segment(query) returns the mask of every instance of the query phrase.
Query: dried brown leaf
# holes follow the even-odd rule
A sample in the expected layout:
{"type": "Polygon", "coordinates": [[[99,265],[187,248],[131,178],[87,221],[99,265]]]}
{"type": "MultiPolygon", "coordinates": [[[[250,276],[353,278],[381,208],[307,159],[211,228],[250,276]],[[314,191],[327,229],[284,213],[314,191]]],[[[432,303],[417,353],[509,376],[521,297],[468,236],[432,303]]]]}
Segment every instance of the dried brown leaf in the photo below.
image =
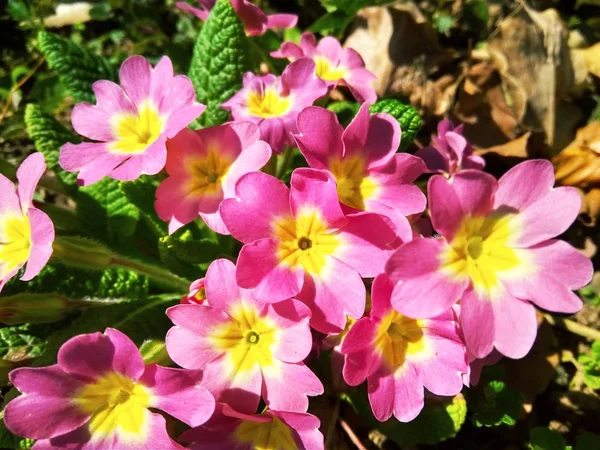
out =
{"type": "Polygon", "coordinates": [[[576,186],[582,188],[589,188],[595,186],[600,187],[600,121],[595,121],[578,130],[575,140],[552,160],[555,168],[556,179],[560,184],[565,185],[576,186]]]}

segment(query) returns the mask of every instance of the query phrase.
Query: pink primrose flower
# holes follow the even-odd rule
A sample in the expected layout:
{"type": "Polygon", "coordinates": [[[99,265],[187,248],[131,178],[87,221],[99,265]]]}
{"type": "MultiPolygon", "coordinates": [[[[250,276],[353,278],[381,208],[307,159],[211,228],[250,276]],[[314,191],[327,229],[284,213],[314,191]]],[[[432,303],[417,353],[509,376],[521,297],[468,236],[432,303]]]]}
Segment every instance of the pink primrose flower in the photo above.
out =
{"type": "Polygon", "coordinates": [[[264,166],[271,156],[271,150],[267,143],[259,140],[260,132],[257,126],[250,122],[236,122],[197,130],[182,129],[174,138],[167,140],[168,152],[166,166],[169,177],[164,180],[157,189],[155,208],[160,218],[169,222],[169,234],[200,216],[211,229],[222,234],[229,234],[221,218],[218,208],[223,199],[234,197],[234,187],[239,178],[246,173],[259,170],[264,166]]]}
{"type": "Polygon", "coordinates": [[[402,422],[412,421],[424,407],[424,388],[437,395],[452,396],[460,392],[463,386],[462,375],[468,371],[466,350],[459,334],[454,314],[451,309],[429,319],[412,319],[394,310],[390,302],[393,286],[386,274],[380,274],[374,281],[372,288],[372,309],[369,316],[360,319],[351,328],[343,341],[341,351],[345,356],[343,375],[346,382],[352,386],[360,385],[367,378],[369,399],[375,418],[384,422],[393,415],[402,422]]]}
{"type": "Polygon", "coordinates": [[[437,130],[439,134],[432,136],[432,145],[419,150],[415,155],[423,159],[427,166],[428,171],[434,173],[440,173],[451,175],[463,169],[475,169],[482,170],[485,165],[485,160],[481,157],[473,154],[473,149],[470,143],[462,136],[463,124],[455,127],[451,121],[447,120],[443,120],[438,123],[437,130]]]}
{"type": "Polygon", "coordinates": [[[308,396],[323,394],[323,386],[319,380],[302,362],[311,351],[312,339],[309,326],[310,310],[298,300],[290,299],[273,305],[256,301],[249,291],[237,286],[235,274],[235,265],[228,260],[220,259],[211,264],[206,274],[205,287],[208,305],[178,305],[168,309],[167,314],[176,326],[170,329],[166,339],[167,351],[173,360],[182,367],[203,370],[203,385],[213,393],[218,401],[226,403],[243,412],[254,413],[262,396],[268,407],[279,410],[306,412],[308,405],[308,396]]]}
{"type": "Polygon", "coordinates": [[[568,229],[578,214],[581,202],[579,194],[571,187],[552,188],[555,180],[552,164],[544,160],[531,160],[516,165],[497,181],[493,176],[477,170],[463,170],[448,179],[441,175],[432,176],[428,186],[430,213],[433,227],[442,237],[431,239],[417,239],[402,245],[389,260],[385,269],[395,284],[392,303],[397,310],[410,317],[431,317],[443,312],[460,300],[460,323],[468,349],[477,358],[484,358],[495,348],[504,355],[513,358],[524,357],[533,345],[537,330],[534,305],[553,312],[574,313],[582,307],[582,301],[571,291],[582,287],[591,280],[593,269],[590,260],[564,241],[552,239],[568,229]]]}
{"type": "Polygon", "coordinates": [[[59,160],[62,169],[73,172],[79,171],[78,184],[87,185],[97,182],[106,176],[119,180],[128,181],[138,178],[142,174],[154,175],[164,168],[167,154],[165,143],[167,138],[171,138],[188,125],[204,111],[205,106],[195,102],[195,93],[191,82],[186,76],[174,76],[171,61],[165,55],[153,69],[145,58],[136,55],[128,58],[122,65],[120,71],[120,86],[110,81],[102,80],[95,82],[92,87],[96,96],[96,105],[81,103],[74,107],[71,118],[73,127],[79,134],[97,142],[85,142],[78,144],[67,143],[61,149],[59,160]]]}
{"type": "Polygon", "coordinates": [[[137,347],[127,336],[115,329],[107,328],[104,334],[98,333],[85,334],[74,337],[63,344],[58,353],[58,363],[49,367],[15,369],[10,374],[10,381],[24,394],[10,402],[4,412],[4,420],[10,431],[18,435],[38,440],[33,448],[37,450],[68,448],[87,450],[100,450],[134,448],[182,449],[168,436],[164,417],[148,408],[161,410],[191,426],[199,426],[208,420],[214,412],[215,402],[211,394],[198,384],[202,378],[201,372],[161,367],[154,364],[145,365],[137,347]]]}
{"type": "Polygon", "coordinates": [[[373,277],[382,271],[392,249],[389,244],[396,239],[394,231],[385,218],[376,214],[364,213],[346,217],[339,204],[335,180],[329,172],[303,168],[294,170],[291,180],[291,190],[281,181],[263,173],[251,173],[242,177],[236,186],[236,198],[224,200],[221,206],[221,214],[228,229],[235,238],[245,243],[238,258],[237,281],[242,288],[253,289],[257,299],[274,303],[294,296],[310,307],[312,313],[311,326],[324,333],[340,333],[346,324],[346,315],[360,319],[365,309],[365,288],[361,277],[373,277]]]}
{"type": "Polygon", "coordinates": [[[332,88],[338,85],[347,86],[358,102],[374,102],[378,99],[372,83],[376,76],[365,68],[365,64],[359,53],[350,48],[343,49],[338,40],[330,36],[325,37],[317,44],[315,36],[310,33],[303,33],[299,45],[292,42],[284,42],[278,51],[272,52],[271,56],[278,58],[286,58],[292,62],[301,58],[310,58],[316,63],[316,75],[323,80],[332,88]]]}
{"type": "Polygon", "coordinates": [[[16,174],[18,182],[17,188],[7,177],[0,175],[0,292],[6,283],[10,279],[27,263],[27,267],[20,280],[28,281],[35,277],[47,263],[53,251],[52,246],[55,235],[53,223],[46,214],[33,206],[33,196],[37,184],[46,169],[44,157],[42,153],[34,153],[26,158],[19,167],[16,174]]]}
{"type": "MultiPolygon", "coordinates": [[[[231,0],[232,6],[244,25],[246,35],[251,36],[263,35],[268,29],[283,29],[292,28],[297,24],[298,16],[293,14],[277,14],[267,15],[257,6],[246,0],[231,0]]],[[[194,15],[199,19],[203,21],[207,20],[212,9],[216,5],[216,0],[197,0],[200,4],[200,8],[195,8],[185,2],[181,1],[176,3],[176,7],[186,12],[194,15]]]]}
{"type": "Polygon", "coordinates": [[[300,150],[311,167],[330,171],[336,180],[339,200],[345,213],[350,214],[360,211],[374,212],[387,217],[393,222],[400,238],[404,241],[412,240],[413,232],[406,216],[423,213],[426,205],[426,197],[413,182],[427,169],[419,158],[405,153],[396,154],[400,141],[401,132],[397,121],[388,114],[375,114],[371,116],[369,112],[369,105],[364,103],[356,116],[345,130],[339,123],[336,114],[320,107],[308,107],[299,114],[297,122],[298,132],[294,137],[300,150]]]}
{"type": "Polygon", "coordinates": [[[319,430],[320,422],[316,417],[308,413],[281,411],[268,409],[261,414],[245,414],[234,410],[228,405],[218,402],[215,414],[204,426],[188,430],[180,437],[183,442],[193,442],[188,448],[194,450],[223,450],[227,449],[246,450],[266,449],[324,450],[324,438],[319,430]]]}
{"type": "Polygon", "coordinates": [[[293,139],[291,134],[296,132],[296,120],[299,112],[327,93],[327,87],[324,81],[316,76],[314,62],[308,59],[302,59],[287,66],[280,78],[271,74],[260,76],[248,72],[244,76],[242,89],[226,102],[222,104],[223,109],[230,110],[235,121],[250,121],[255,123],[259,126],[262,139],[268,142],[275,153],[281,153],[287,145],[293,145],[293,139]]]}
{"type": "Polygon", "coordinates": [[[196,280],[190,285],[189,293],[181,298],[180,303],[183,304],[201,304],[205,303],[206,299],[205,284],[205,277],[200,279],[196,280]]]}

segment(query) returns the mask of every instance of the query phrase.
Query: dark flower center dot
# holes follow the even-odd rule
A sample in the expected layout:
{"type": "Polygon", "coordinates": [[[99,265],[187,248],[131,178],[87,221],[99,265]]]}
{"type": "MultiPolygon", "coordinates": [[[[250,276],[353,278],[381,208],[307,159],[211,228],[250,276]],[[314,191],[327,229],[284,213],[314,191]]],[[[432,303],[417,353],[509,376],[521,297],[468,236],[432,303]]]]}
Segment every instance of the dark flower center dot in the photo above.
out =
{"type": "Polygon", "coordinates": [[[303,237],[298,240],[298,248],[304,251],[312,247],[312,242],[309,238],[305,237],[303,237]]]}

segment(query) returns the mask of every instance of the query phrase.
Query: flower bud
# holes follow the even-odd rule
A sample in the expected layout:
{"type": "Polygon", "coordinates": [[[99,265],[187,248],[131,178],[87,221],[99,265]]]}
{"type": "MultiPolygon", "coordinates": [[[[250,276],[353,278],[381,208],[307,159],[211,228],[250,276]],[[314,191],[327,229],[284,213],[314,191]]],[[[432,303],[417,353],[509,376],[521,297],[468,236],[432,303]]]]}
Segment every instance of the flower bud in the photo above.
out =
{"type": "Polygon", "coordinates": [[[97,242],[85,238],[77,237],[64,236],[56,238],[53,245],[54,250],[53,258],[66,265],[73,266],[85,269],[102,270],[109,268],[113,261],[113,256],[111,251],[103,245],[97,242]]]}
{"type": "Polygon", "coordinates": [[[56,294],[42,294],[24,293],[12,296],[4,297],[0,303],[0,322],[7,325],[12,325],[26,323],[39,323],[55,321],[61,318],[70,307],[70,303],[67,298],[56,294]]]}

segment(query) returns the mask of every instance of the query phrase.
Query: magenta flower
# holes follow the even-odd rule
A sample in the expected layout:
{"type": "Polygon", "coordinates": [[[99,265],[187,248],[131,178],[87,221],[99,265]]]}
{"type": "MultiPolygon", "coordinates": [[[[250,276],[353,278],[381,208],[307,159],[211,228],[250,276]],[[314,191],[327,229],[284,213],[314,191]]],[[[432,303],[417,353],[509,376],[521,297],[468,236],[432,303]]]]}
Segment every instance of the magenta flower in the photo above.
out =
{"type": "Polygon", "coordinates": [[[166,340],[167,350],[172,359],[180,366],[191,369],[203,369],[203,384],[214,394],[217,401],[224,402],[241,411],[252,413],[256,411],[261,395],[271,409],[305,412],[308,407],[308,396],[323,394],[323,386],[319,380],[302,362],[311,350],[312,340],[309,326],[310,310],[301,302],[291,299],[272,305],[255,300],[249,291],[239,288],[236,282],[235,265],[228,260],[220,259],[211,264],[206,275],[205,288],[208,305],[178,305],[168,309],[167,314],[176,326],[169,330],[166,340]]]}
{"type": "Polygon", "coordinates": [[[253,288],[258,299],[274,303],[294,296],[308,305],[312,313],[311,326],[324,333],[338,333],[345,327],[346,315],[360,319],[365,309],[365,288],[361,277],[373,277],[382,271],[391,251],[389,244],[395,240],[395,233],[382,216],[366,213],[345,217],[339,204],[335,181],[329,172],[304,168],[295,170],[291,179],[291,191],[279,180],[263,173],[251,173],[242,177],[236,186],[236,199],[226,199],[221,205],[221,213],[226,226],[235,238],[245,243],[238,258],[237,281],[242,288],[253,288]]]}
{"type": "Polygon", "coordinates": [[[199,383],[203,376],[200,372],[160,367],[154,364],[145,365],[137,347],[127,336],[115,329],[107,328],[104,334],[98,333],[85,334],[74,337],[63,344],[58,353],[58,364],[48,367],[15,369],[10,374],[10,381],[24,394],[9,402],[4,412],[4,419],[9,430],[17,435],[38,440],[33,448],[39,450],[62,448],[89,450],[137,448],[181,449],[167,434],[165,420],[162,415],[151,412],[149,408],[161,410],[191,426],[199,426],[210,418],[215,408],[214,398],[199,383]]]}
{"type": "Polygon", "coordinates": [[[278,58],[286,58],[292,62],[304,57],[312,59],[316,65],[316,74],[331,87],[339,85],[348,87],[355,98],[358,102],[374,102],[378,99],[372,83],[376,76],[366,69],[364,61],[358,52],[349,48],[344,49],[338,40],[330,36],[325,37],[317,44],[315,36],[310,33],[303,33],[299,45],[292,42],[284,42],[278,51],[272,52],[271,56],[278,58]]]}
{"type": "MultiPolygon", "coordinates": [[[[260,8],[246,0],[231,0],[232,6],[244,25],[246,35],[251,36],[263,35],[268,29],[280,29],[293,28],[297,23],[298,17],[293,14],[278,14],[266,15],[260,8]]],[[[197,0],[200,4],[200,8],[195,8],[184,2],[177,2],[176,6],[183,11],[193,14],[202,21],[206,21],[212,9],[216,4],[216,0],[197,0]]]]}
{"type": "Polygon", "coordinates": [[[269,143],[274,152],[281,153],[286,145],[293,145],[293,140],[291,134],[296,132],[296,119],[300,111],[327,93],[327,85],[315,75],[315,64],[311,60],[302,59],[287,66],[280,78],[271,74],[260,76],[255,75],[249,72],[245,74],[242,89],[226,102],[222,104],[223,109],[230,110],[235,121],[250,121],[255,123],[259,126],[261,133],[261,138],[269,143]]]}
{"type": "Polygon", "coordinates": [[[473,154],[473,149],[470,143],[462,136],[463,124],[455,127],[451,121],[447,120],[443,120],[438,123],[437,131],[438,135],[432,135],[432,145],[419,150],[415,155],[423,159],[427,166],[428,171],[434,173],[440,173],[451,175],[463,169],[476,169],[481,170],[485,166],[485,162],[483,158],[473,154]]]}
{"type": "Polygon", "coordinates": [[[205,303],[206,299],[205,286],[205,278],[201,278],[191,283],[188,294],[182,297],[180,301],[181,304],[201,304],[205,303]]]}
{"type": "Polygon", "coordinates": [[[463,385],[462,376],[467,370],[466,350],[460,338],[452,309],[429,319],[413,319],[403,315],[393,309],[390,303],[393,285],[385,274],[380,274],[374,281],[372,288],[372,309],[369,317],[362,318],[353,325],[343,341],[341,350],[345,357],[343,375],[346,382],[353,387],[367,379],[369,400],[375,417],[380,421],[385,421],[393,415],[402,422],[412,421],[424,407],[424,388],[437,395],[452,396],[460,392],[463,385]]]}
{"type": "Polygon", "coordinates": [[[426,205],[426,198],[419,188],[412,183],[426,170],[425,166],[419,158],[405,153],[396,154],[400,141],[401,132],[397,121],[388,114],[377,114],[370,116],[369,105],[364,103],[356,116],[345,130],[339,123],[336,114],[320,107],[308,107],[299,114],[297,122],[298,134],[294,135],[297,144],[310,166],[317,169],[329,170],[336,180],[338,197],[346,214],[367,211],[387,216],[394,224],[401,239],[407,241],[412,239],[413,232],[406,216],[422,213],[426,205]]]}
{"type": "Polygon", "coordinates": [[[169,222],[169,234],[200,216],[211,229],[222,234],[229,234],[221,218],[218,208],[223,198],[234,198],[234,187],[239,178],[246,173],[259,170],[264,166],[271,156],[271,150],[267,143],[259,140],[260,131],[255,124],[248,122],[237,122],[193,131],[185,128],[167,142],[168,153],[166,167],[169,177],[164,180],[157,189],[155,208],[160,218],[169,222]]]}
{"type": "Polygon", "coordinates": [[[92,87],[96,96],[96,105],[81,103],[75,106],[72,113],[72,126],[79,134],[97,142],[85,142],[77,145],[68,143],[61,148],[59,161],[62,168],[72,172],[79,171],[78,182],[83,185],[93,184],[106,176],[116,179],[127,181],[135,179],[144,174],[154,175],[164,168],[166,159],[165,139],[173,137],[203,112],[206,107],[195,102],[195,93],[191,82],[186,76],[173,76],[173,68],[169,57],[163,57],[154,69],[142,56],[132,56],[123,63],[120,70],[121,86],[106,80],[96,81],[92,87]]]}
{"type": "Polygon", "coordinates": [[[582,287],[591,280],[593,269],[590,261],[567,243],[553,238],[566,230],[578,215],[581,201],[576,189],[568,187],[553,188],[554,176],[552,164],[544,160],[532,160],[518,164],[497,181],[493,176],[477,170],[463,170],[448,179],[440,175],[431,177],[428,188],[432,226],[443,237],[435,239],[417,239],[402,245],[391,258],[385,269],[396,285],[391,302],[398,311],[411,317],[432,317],[446,310],[459,300],[461,304],[460,323],[469,351],[477,358],[483,358],[495,348],[502,354],[512,358],[521,358],[529,351],[535,338],[537,327],[534,304],[549,311],[572,313],[582,308],[582,301],[571,291],[582,287]]]}
{"type": "Polygon", "coordinates": [[[194,450],[224,450],[228,449],[243,450],[325,450],[323,435],[319,432],[320,421],[314,416],[307,413],[280,411],[269,409],[260,414],[245,414],[234,410],[228,405],[218,402],[213,418],[203,426],[189,430],[182,434],[181,441],[193,443],[187,448],[194,450]]]}
{"type": "Polygon", "coordinates": [[[52,246],[55,235],[53,223],[46,214],[33,206],[33,196],[37,184],[46,169],[44,157],[42,153],[34,153],[26,158],[19,167],[16,174],[18,182],[16,189],[13,183],[7,177],[0,175],[0,291],[9,279],[16,275],[20,268],[28,264],[21,280],[28,281],[35,277],[47,263],[53,251],[52,246]]]}

